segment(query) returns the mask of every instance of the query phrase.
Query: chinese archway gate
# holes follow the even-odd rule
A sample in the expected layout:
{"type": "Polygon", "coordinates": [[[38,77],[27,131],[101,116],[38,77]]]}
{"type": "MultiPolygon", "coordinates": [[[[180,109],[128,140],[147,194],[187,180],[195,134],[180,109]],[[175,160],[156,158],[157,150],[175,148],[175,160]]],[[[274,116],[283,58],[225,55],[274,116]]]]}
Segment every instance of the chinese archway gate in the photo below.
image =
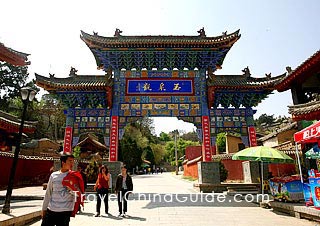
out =
{"type": "Polygon", "coordinates": [[[224,58],[233,45],[240,37],[239,31],[230,34],[224,33],[220,36],[214,37],[207,37],[203,28],[199,32],[199,36],[123,36],[118,28],[113,37],[103,37],[95,33],[91,35],[81,31],[81,38],[92,52],[96,60],[98,68],[105,71],[105,75],[79,75],[73,67],[68,78],[45,77],[36,74],[37,85],[57,94],[68,108],[65,112],[67,116],[65,150],[69,150],[79,142],[79,138],[83,133],[92,132],[103,134],[105,145],[109,147],[109,161],[118,161],[118,144],[124,132],[125,125],[129,122],[145,116],[154,117],[160,116],[175,117],[194,124],[203,146],[203,161],[211,161],[214,150],[216,134],[225,131],[233,131],[241,134],[242,141],[247,146],[256,144],[253,123],[253,115],[256,111],[251,108],[256,106],[274,90],[274,84],[284,76],[272,77],[268,75],[262,78],[252,78],[248,67],[244,69],[242,74],[236,75],[215,75],[214,71],[221,68],[224,58]]]}

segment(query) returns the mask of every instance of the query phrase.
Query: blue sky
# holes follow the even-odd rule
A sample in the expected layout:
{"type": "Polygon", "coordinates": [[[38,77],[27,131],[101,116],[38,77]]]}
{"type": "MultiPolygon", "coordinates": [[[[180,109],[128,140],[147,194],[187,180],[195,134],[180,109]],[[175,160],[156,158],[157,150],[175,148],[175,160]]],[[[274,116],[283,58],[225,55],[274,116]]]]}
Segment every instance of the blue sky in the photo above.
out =
{"type": "MultiPolygon", "coordinates": [[[[284,73],[286,66],[290,66],[294,69],[319,49],[320,33],[319,15],[320,9],[320,1],[316,0],[303,1],[299,0],[273,0],[265,1],[225,0],[221,1],[197,0],[140,0],[100,1],[96,0],[86,1],[61,0],[51,1],[32,0],[28,1],[18,0],[10,0],[1,3],[1,9],[0,20],[2,24],[0,30],[0,42],[11,48],[31,54],[29,58],[31,62],[29,69],[30,78],[34,78],[34,73],[48,76],[49,71],[59,77],[66,77],[69,73],[71,66],[75,67],[79,74],[104,74],[97,70],[94,58],[89,49],[80,39],[80,30],[90,33],[94,31],[103,36],[113,36],[115,29],[119,28],[123,31],[122,35],[198,35],[197,31],[204,26],[207,36],[217,36],[227,30],[229,34],[240,28],[241,38],[232,48],[227,55],[221,69],[215,74],[240,74],[244,67],[249,66],[251,73],[253,77],[263,77],[266,73],[270,73],[274,76],[284,73]]],[[[287,106],[292,103],[290,92],[278,93],[276,92],[258,106],[256,117],[264,113],[278,115],[288,115],[287,106]]],[[[167,132],[177,128],[188,131],[192,130],[192,126],[180,125],[176,120],[166,119],[165,124],[163,120],[155,120],[157,134],[162,130],[167,132]]]]}

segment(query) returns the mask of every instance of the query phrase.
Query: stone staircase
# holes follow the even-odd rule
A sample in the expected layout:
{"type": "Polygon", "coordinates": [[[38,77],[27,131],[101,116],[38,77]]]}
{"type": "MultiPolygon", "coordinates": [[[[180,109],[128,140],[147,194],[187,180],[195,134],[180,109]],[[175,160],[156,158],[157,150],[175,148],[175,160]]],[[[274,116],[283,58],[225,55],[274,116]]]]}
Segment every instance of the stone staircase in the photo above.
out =
{"type": "Polygon", "coordinates": [[[244,183],[225,183],[227,190],[226,194],[228,195],[243,194],[241,195],[252,194],[258,194],[260,190],[260,184],[256,183],[252,183],[248,184],[244,183]]]}

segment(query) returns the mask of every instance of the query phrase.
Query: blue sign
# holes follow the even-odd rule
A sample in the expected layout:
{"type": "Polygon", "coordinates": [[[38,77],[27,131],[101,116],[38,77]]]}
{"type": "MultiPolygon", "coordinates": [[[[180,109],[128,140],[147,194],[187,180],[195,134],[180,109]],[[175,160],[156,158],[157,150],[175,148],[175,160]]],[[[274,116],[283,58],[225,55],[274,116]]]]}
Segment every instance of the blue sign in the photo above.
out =
{"type": "Polygon", "coordinates": [[[315,207],[318,208],[320,207],[320,178],[310,178],[309,176],[309,183],[312,197],[313,201],[315,207]]]}
{"type": "Polygon", "coordinates": [[[129,95],[194,95],[193,79],[188,78],[184,79],[134,79],[128,78],[126,81],[126,94],[129,95]]]}

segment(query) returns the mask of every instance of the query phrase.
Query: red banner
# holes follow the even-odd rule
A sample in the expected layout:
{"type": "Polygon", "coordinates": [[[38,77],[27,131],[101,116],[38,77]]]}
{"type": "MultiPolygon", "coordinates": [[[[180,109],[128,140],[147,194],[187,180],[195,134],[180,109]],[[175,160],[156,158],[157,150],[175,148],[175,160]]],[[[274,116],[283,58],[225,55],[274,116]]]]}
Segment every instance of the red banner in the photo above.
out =
{"type": "Polygon", "coordinates": [[[250,147],[257,146],[256,132],[254,127],[252,126],[253,127],[248,127],[248,131],[249,141],[250,147]]]}
{"type": "Polygon", "coordinates": [[[66,153],[72,153],[72,130],[73,128],[69,126],[65,128],[64,144],[64,147],[63,152],[66,153]]]}
{"type": "Polygon", "coordinates": [[[110,141],[109,148],[110,146],[109,155],[109,161],[117,161],[118,153],[118,116],[112,116],[111,119],[111,126],[110,137],[110,141]]]}
{"type": "Polygon", "coordinates": [[[206,162],[212,161],[212,151],[210,143],[210,131],[209,116],[202,116],[202,124],[203,142],[203,146],[202,144],[203,150],[203,161],[206,162]]]}
{"type": "Polygon", "coordinates": [[[298,143],[315,143],[319,141],[320,141],[320,121],[318,121],[318,122],[314,124],[307,127],[300,131],[295,133],[294,136],[294,141],[298,143]]]}

